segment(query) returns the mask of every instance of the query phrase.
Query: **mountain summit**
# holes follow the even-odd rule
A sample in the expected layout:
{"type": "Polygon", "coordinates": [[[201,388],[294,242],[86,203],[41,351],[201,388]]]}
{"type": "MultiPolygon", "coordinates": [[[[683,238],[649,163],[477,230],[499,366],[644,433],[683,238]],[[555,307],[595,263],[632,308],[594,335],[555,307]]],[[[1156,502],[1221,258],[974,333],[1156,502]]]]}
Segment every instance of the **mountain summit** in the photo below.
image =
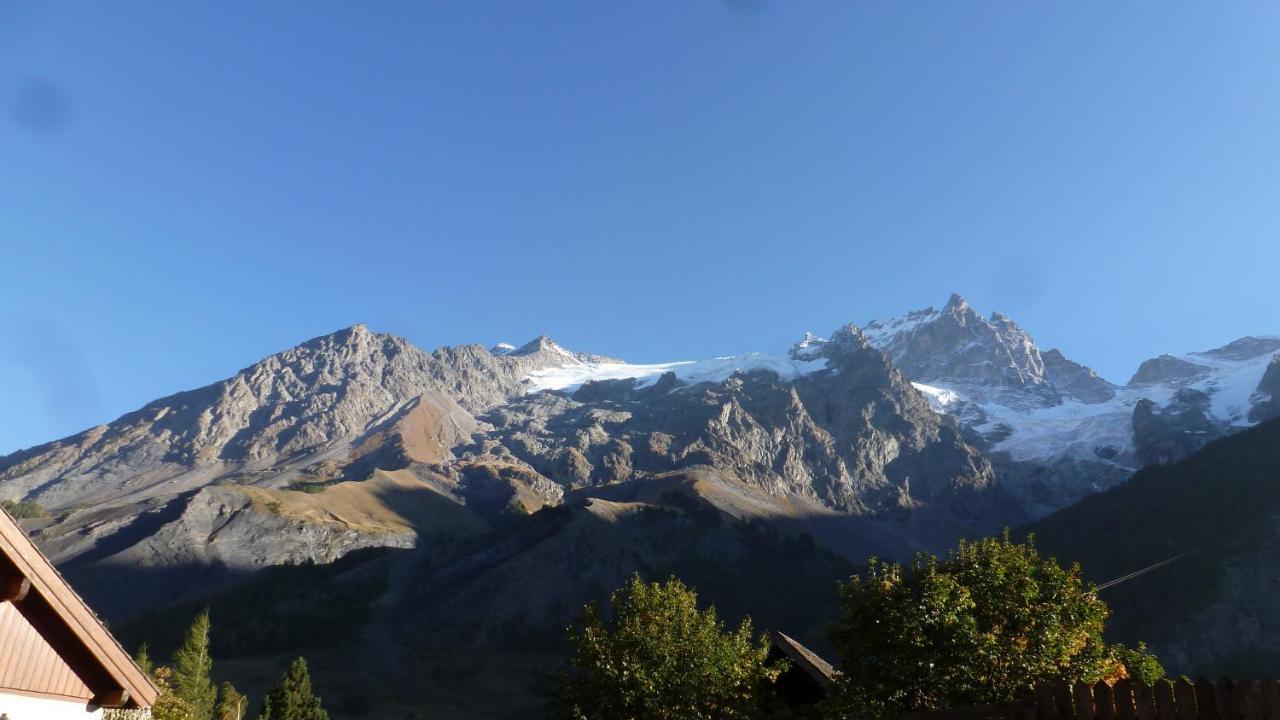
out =
{"type": "Polygon", "coordinates": [[[909,377],[926,384],[964,386],[974,400],[993,401],[1014,406],[1052,406],[1068,399],[1090,402],[1104,402],[1114,396],[1112,386],[1090,369],[1069,360],[1055,349],[1043,355],[1030,335],[1004,314],[996,312],[984,319],[959,294],[953,294],[940,312],[931,307],[890,320],[869,322],[865,329],[868,340],[886,353],[909,377]]]}

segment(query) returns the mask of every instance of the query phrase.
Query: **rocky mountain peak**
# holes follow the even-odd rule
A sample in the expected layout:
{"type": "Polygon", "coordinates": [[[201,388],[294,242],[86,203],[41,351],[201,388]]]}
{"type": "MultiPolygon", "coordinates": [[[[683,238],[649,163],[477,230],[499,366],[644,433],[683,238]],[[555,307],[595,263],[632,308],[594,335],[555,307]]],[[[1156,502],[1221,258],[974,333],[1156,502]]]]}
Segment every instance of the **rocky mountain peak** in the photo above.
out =
{"type": "Polygon", "coordinates": [[[1218,359],[1235,360],[1245,360],[1280,351],[1280,337],[1270,336],[1247,336],[1238,339],[1224,346],[1198,354],[1218,359]]]}
{"type": "Polygon", "coordinates": [[[1005,313],[993,312],[985,319],[959,294],[952,294],[941,312],[928,307],[888,321],[873,321],[867,324],[867,338],[872,345],[884,351],[912,381],[961,390],[970,399],[987,399],[1013,406],[1054,405],[1067,396],[1086,402],[1100,402],[1114,396],[1112,386],[1087,367],[1073,362],[1056,352],[1048,357],[1044,356],[1030,335],[1005,313]]]}
{"type": "Polygon", "coordinates": [[[525,369],[538,369],[579,364],[622,363],[622,361],[608,356],[591,353],[572,351],[562,346],[546,335],[540,335],[518,348],[500,354],[514,361],[518,359],[525,369]]]}
{"type": "Polygon", "coordinates": [[[518,357],[527,356],[542,352],[548,352],[561,353],[567,355],[572,355],[548,336],[544,334],[538,336],[516,349],[510,351],[506,354],[518,357]]]}
{"type": "Polygon", "coordinates": [[[814,333],[806,331],[803,338],[791,347],[788,353],[792,359],[806,361],[813,360],[821,357],[823,347],[827,341],[814,333]]]}
{"type": "Polygon", "coordinates": [[[976,315],[966,299],[957,293],[952,293],[943,309],[942,314],[959,318],[966,317],[970,315],[976,315]]]}
{"type": "Polygon", "coordinates": [[[872,346],[867,337],[857,325],[850,323],[839,328],[833,332],[827,344],[833,348],[865,350],[872,346]]]}
{"type": "Polygon", "coordinates": [[[1207,375],[1209,368],[1169,354],[1165,354],[1144,361],[1127,384],[1134,387],[1149,386],[1159,384],[1179,384],[1189,382],[1207,375]]]}
{"type": "Polygon", "coordinates": [[[992,320],[983,319],[959,294],[953,294],[940,313],[927,308],[887,322],[874,321],[868,324],[870,342],[886,352],[912,380],[928,383],[955,381],[996,386],[1022,386],[1044,382],[1044,366],[1038,349],[1028,334],[1005,316],[993,313],[992,320]]]}

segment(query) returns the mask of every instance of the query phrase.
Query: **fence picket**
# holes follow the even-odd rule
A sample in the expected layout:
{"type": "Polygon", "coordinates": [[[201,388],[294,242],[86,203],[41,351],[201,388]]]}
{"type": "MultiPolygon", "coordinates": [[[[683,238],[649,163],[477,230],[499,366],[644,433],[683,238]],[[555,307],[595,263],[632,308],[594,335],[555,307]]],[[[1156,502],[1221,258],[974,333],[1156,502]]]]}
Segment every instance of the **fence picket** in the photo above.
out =
{"type": "Polygon", "coordinates": [[[1093,695],[1095,711],[1095,716],[1097,720],[1115,720],[1116,714],[1113,691],[1111,686],[1104,681],[1099,680],[1093,687],[1093,695]]]}
{"type": "Polygon", "coordinates": [[[1116,720],[1137,720],[1134,697],[1133,683],[1128,679],[1120,679],[1113,688],[1113,700],[1116,711],[1116,720]]]}
{"type": "Polygon", "coordinates": [[[1065,680],[1035,685],[1033,694],[1020,703],[1007,703],[925,711],[900,716],[897,720],[1280,720],[1280,683],[1269,678],[1261,681],[1222,679],[1216,682],[1200,679],[1193,683],[1184,677],[1174,682],[1164,678],[1149,686],[1137,678],[1126,678],[1110,683],[1101,680],[1092,686],[1082,681],[1072,683],[1065,680]]]}
{"type": "Polygon", "coordinates": [[[1157,720],[1157,715],[1153,691],[1152,687],[1140,680],[1133,684],[1135,709],[1137,714],[1138,720],[1157,720]]]}
{"type": "Polygon", "coordinates": [[[1235,691],[1234,683],[1230,679],[1222,678],[1216,684],[1215,690],[1219,698],[1218,702],[1219,714],[1222,720],[1239,720],[1240,711],[1239,700],[1235,691]]]}
{"type": "Polygon", "coordinates": [[[1280,720],[1280,683],[1268,677],[1261,684],[1261,700],[1264,717],[1268,720],[1280,720]]]}
{"type": "Polygon", "coordinates": [[[1261,702],[1261,686],[1247,679],[1236,683],[1237,705],[1243,720],[1264,720],[1261,702]]]}
{"type": "Polygon", "coordinates": [[[1054,684],[1054,696],[1059,718],[1062,720],[1072,720],[1076,717],[1075,714],[1071,684],[1064,680],[1060,680],[1054,684]]]}
{"type": "Polygon", "coordinates": [[[1096,714],[1093,700],[1092,687],[1082,681],[1077,681],[1073,688],[1073,693],[1075,704],[1075,714],[1076,720],[1095,720],[1096,714]]]}
{"type": "Polygon", "coordinates": [[[1177,720],[1197,720],[1197,712],[1194,686],[1187,679],[1183,678],[1174,683],[1174,695],[1177,720]]]}
{"type": "Polygon", "coordinates": [[[1220,720],[1221,716],[1219,708],[1220,701],[1212,683],[1202,678],[1195,683],[1195,691],[1200,720],[1220,720]]]}
{"type": "Polygon", "coordinates": [[[1178,720],[1174,707],[1174,701],[1173,684],[1166,679],[1161,679],[1155,683],[1154,692],[1157,720],[1178,720]]]}
{"type": "MultiPolygon", "coordinates": [[[[1036,687],[1035,696],[1037,716],[1037,720],[1060,720],[1058,709],[1054,694],[1053,688],[1048,684],[1041,684],[1036,687]]],[[[1064,718],[1061,720],[1071,720],[1071,718],[1064,718]]]]}

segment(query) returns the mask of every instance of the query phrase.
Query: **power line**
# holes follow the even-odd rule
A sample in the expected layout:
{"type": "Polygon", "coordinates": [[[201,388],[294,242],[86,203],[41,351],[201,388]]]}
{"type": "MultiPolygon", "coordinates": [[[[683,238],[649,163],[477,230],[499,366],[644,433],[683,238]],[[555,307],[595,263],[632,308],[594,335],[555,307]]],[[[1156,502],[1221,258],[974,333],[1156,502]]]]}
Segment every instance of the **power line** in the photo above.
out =
{"type": "Polygon", "coordinates": [[[1096,587],[1096,591],[1100,591],[1114,586],[1147,573],[1171,563],[1195,552],[1197,549],[1193,549],[1162,561],[1103,583],[1096,587]]]}

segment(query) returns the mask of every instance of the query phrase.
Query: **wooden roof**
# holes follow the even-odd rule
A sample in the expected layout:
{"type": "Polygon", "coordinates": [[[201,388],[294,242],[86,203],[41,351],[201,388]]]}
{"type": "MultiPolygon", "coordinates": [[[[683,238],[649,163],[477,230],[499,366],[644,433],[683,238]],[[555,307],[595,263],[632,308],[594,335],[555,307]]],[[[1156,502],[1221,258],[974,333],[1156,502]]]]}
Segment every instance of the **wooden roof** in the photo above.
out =
{"type": "Polygon", "coordinates": [[[776,631],[771,631],[770,636],[771,644],[790,659],[800,669],[824,687],[833,681],[837,672],[829,663],[803,645],[786,634],[776,631]]]}
{"type": "Polygon", "coordinates": [[[12,602],[5,601],[0,604],[0,668],[0,691],[9,690],[88,702],[94,697],[94,693],[52,647],[18,611],[12,602]]]}
{"type": "Polygon", "coordinates": [[[98,707],[144,708],[153,705],[158,691],[91,610],[6,512],[0,509],[0,643],[6,651],[0,653],[0,688],[37,694],[86,700],[98,707]]]}

